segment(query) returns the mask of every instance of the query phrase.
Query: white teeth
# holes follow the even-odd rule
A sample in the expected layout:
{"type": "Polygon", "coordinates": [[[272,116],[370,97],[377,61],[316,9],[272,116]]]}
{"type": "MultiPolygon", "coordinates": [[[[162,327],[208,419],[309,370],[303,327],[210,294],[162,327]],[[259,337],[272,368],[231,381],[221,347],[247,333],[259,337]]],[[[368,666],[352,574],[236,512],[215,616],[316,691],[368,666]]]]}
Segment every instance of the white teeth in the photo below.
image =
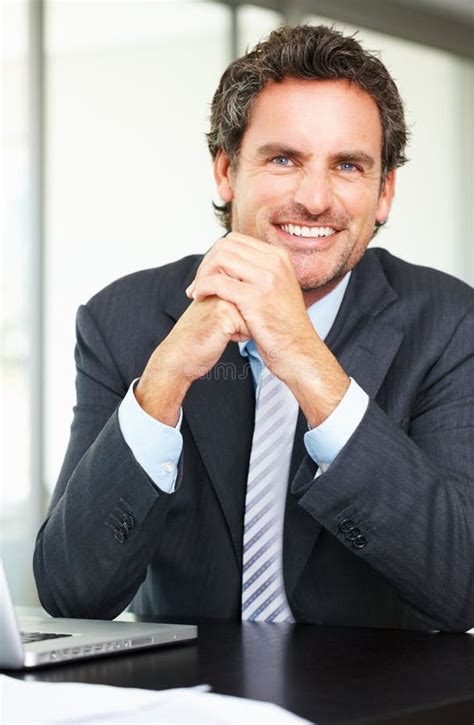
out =
{"type": "Polygon", "coordinates": [[[286,232],[295,236],[310,237],[316,238],[329,236],[335,233],[335,229],[331,227],[318,227],[298,226],[291,224],[285,224],[280,227],[286,232]]]}

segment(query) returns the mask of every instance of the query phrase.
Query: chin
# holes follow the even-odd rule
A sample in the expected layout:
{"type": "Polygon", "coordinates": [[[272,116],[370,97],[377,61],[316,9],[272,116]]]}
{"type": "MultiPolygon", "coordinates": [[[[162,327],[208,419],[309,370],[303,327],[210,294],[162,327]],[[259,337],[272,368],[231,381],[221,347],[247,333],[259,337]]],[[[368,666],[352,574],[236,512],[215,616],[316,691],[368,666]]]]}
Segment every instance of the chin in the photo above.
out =
{"type": "Polygon", "coordinates": [[[339,266],[334,269],[321,267],[321,265],[315,265],[313,259],[312,270],[305,269],[303,265],[298,263],[298,260],[293,260],[294,268],[300,286],[302,290],[318,289],[324,286],[336,278],[341,277],[341,270],[339,266]]]}
{"type": "Polygon", "coordinates": [[[346,274],[351,269],[347,265],[343,265],[331,270],[321,271],[316,275],[299,274],[297,269],[297,277],[301,290],[304,292],[321,289],[331,284],[339,282],[346,274]]]}

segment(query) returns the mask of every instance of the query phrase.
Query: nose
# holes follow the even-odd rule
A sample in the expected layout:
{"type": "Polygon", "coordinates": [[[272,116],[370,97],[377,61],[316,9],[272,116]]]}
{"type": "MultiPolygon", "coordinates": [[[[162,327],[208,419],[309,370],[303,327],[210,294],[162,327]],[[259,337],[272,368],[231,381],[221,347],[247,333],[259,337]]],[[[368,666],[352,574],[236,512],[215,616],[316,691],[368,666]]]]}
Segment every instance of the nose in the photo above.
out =
{"type": "Polygon", "coordinates": [[[321,170],[316,170],[311,173],[306,173],[299,177],[297,186],[294,193],[294,201],[303,206],[313,215],[319,215],[325,211],[331,206],[333,199],[333,194],[331,186],[331,182],[328,174],[321,170]]]}

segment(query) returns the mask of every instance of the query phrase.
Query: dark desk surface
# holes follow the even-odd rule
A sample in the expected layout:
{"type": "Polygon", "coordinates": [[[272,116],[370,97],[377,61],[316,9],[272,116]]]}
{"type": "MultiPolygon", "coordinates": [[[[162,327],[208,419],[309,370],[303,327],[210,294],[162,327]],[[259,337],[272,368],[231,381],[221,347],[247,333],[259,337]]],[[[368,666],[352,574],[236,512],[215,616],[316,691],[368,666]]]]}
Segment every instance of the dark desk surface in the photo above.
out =
{"type": "Polygon", "coordinates": [[[436,634],[389,630],[377,630],[277,624],[212,622],[206,621],[199,624],[199,642],[175,647],[150,650],[145,653],[124,654],[20,674],[23,679],[49,681],[72,681],[160,689],[208,683],[215,692],[271,701],[307,719],[320,724],[377,722],[425,725],[472,725],[474,721],[474,634],[436,634]]]}

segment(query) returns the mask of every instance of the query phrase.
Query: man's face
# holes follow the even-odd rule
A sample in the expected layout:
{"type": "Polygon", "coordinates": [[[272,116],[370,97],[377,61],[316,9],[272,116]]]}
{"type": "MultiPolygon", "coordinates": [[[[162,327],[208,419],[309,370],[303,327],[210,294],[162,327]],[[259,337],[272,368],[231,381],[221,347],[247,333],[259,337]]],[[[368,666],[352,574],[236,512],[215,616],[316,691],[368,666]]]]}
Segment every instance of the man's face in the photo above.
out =
{"type": "Polygon", "coordinates": [[[266,86],[255,102],[248,127],[243,137],[236,170],[232,169],[225,154],[220,151],[215,163],[215,174],[221,199],[232,202],[232,229],[289,250],[301,288],[305,291],[329,288],[360,260],[374,232],[375,220],[382,221],[387,217],[393,195],[395,173],[391,171],[381,187],[382,128],[376,103],[367,93],[343,80],[323,81],[286,79],[281,83],[272,83],[266,86]]]}

